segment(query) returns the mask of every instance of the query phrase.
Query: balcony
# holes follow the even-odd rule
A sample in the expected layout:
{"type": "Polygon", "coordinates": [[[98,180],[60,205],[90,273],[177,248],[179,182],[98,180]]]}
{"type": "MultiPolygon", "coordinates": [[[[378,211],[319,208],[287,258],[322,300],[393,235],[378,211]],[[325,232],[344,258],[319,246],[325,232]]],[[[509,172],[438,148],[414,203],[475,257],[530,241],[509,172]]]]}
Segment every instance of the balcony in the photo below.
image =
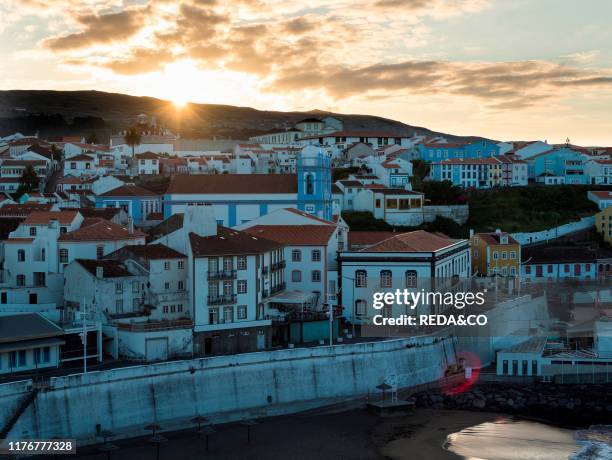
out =
{"type": "Polygon", "coordinates": [[[265,266],[263,267],[262,268],[262,274],[264,275],[268,274],[269,270],[269,267],[265,266]]]}
{"type": "Polygon", "coordinates": [[[272,264],[271,266],[271,270],[273,271],[283,269],[285,268],[286,264],[285,260],[283,260],[272,264]]]}
{"type": "Polygon", "coordinates": [[[221,271],[209,271],[207,275],[207,279],[210,281],[221,280],[237,279],[237,271],[235,270],[225,270],[221,271]]]}
{"type": "Polygon", "coordinates": [[[230,295],[212,296],[207,296],[207,304],[210,305],[222,305],[235,304],[237,301],[237,296],[234,294],[230,295]]]}
{"type": "Polygon", "coordinates": [[[183,290],[181,291],[170,291],[155,293],[149,293],[149,301],[154,304],[157,304],[161,302],[186,300],[188,296],[187,291],[183,290]]]}
{"type": "Polygon", "coordinates": [[[286,289],[286,284],[287,283],[283,282],[278,284],[277,285],[270,288],[270,295],[277,293],[286,289]]]}

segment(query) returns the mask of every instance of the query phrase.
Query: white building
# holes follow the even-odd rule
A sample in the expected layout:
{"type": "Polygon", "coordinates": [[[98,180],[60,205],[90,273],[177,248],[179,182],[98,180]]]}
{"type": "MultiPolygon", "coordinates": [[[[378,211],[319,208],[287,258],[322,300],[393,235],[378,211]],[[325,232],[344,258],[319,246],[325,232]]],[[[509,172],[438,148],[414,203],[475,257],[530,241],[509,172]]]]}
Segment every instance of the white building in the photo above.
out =
{"type": "Polygon", "coordinates": [[[586,161],[584,168],[584,172],[587,178],[589,184],[598,185],[612,185],[612,160],[608,159],[594,159],[586,161]]]}
{"type": "Polygon", "coordinates": [[[97,164],[97,157],[93,154],[80,154],[65,160],[64,165],[64,175],[70,175],[76,177],[84,176],[89,177],[98,175],[97,164]]]}
{"type": "MultiPolygon", "coordinates": [[[[350,322],[354,321],[358,324],[367,323],[377,311],[372,306],[373,292],[393,292],[397,289],[424,290],[440,289],[454,277],[465,278],[470,277],[470,252],[468,240],[457,240],[419,230],[387,237],[383,234],[384,239],[361,250],[352,252],[348,251],[340,252],[338,278],[341,289],[340,303],[344,308],[344,315],[350,322]]],[[[402,314],[410,314],[411,310],[398,306],[392,310],[385,310],[385,316],[398,316],[402,314]]],[[[435,313],[432,309],[425,306],[419,306],[416,311],[420,314],[435,313]]]]}
{"type": "Polygon", "coordinates": [[[139,175],[159,174],[159,155],[149,151],[141,153],[138,153],[135,155],[137,163],[137,170],[139,175]]]}

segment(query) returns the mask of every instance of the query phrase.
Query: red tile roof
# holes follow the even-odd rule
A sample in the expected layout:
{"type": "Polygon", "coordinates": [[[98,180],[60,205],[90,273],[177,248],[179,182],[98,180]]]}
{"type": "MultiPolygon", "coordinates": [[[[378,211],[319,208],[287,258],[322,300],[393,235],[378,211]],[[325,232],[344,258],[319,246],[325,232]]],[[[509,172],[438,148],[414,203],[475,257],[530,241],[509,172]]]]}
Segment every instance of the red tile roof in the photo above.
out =
{"type": "Polygon", "coordinates": [[[61,235],[59,241],[72,241],[76,242],[83,241],[101,241],[124,240],[144,239],[145,235],[140,230],[135,230],[131,235],[127,228],[101,218],[87,218],[83,224],[79,229],[61,235]]]}
{"type": "Polygon", "coordinates": [[[611,200],[612,198],[612,191],[590,191],[589,193],[594,196],[601,200],[611,200]]]}
{"type": "Polygon", "coordinates": [[[150,151],[145,152],[141,153],[135,155],[137,159],[159,159],[159,155],[156,154],[150,151]]]}
{"type": "Polygon", "coordinates": [[[326,246],[335,230],[337,226],[327,225],[258,225],[245,229],[244,231],[254,236],[266,238],[286,245],[295,246],[326,246]]]}
{"type": "Polygon", "coordinates": [[[5,160],[1,165],[2,167],[7,166],[46,166],[47,162],[44,160],[5,160]]]}
{"type": "Polygon", "coordinates": [[[258,254],[280,248],[284,245],[274,241],[264,238],[251,235],[244,231],[239,231],[220,226],[217,227],[217,235],[203,237],[193,233],[189,235],[192,252],[195,257],[200,257],[226,255],[241,255],[258,254]]]}
{"type": "Polygon", "coordinates": [[[309,213],[293,208],[283,208],[286,210],[294,214],[300,215],[301,216],[321,223],[330,225],[334,224],[334,223],[325,219],[319,218],[319,217],[309,213]]]}
{"type": "Polygon", "coordinates": [[[6,217],[10,216],[25,217],[35,211],[48,211],[52,208],[52,204],[48,203],[27,203],[23,204],[7,204],[0,208],[0,216],[6,217]]]}
{"type": "Polygon", "coordinates": [[[103,278],[129,277],[134,275],[128,271],[126,267],[122,262],[114,260],[102,260],[80,259],[76,259],[76,262],[88,271],[91,275],[97,276],[97,268],[102,268],[102,274],[103,278]]]}
{"type": "Polygon", "coordinates": [[[99,196],[110,197],[130,197],[153,196],[158,196],[153,192],[140,186],[134,185],[123,185],[102,194],[99,196]]]}
{"type": "Polygon", "coordinates": [[[434,252],[448,247],[461,241],[437,234],[430,233],[423,230],[418,230],[410,232],[397,234],[387,239],[361,250],[361,252],[434,252]]]}
{"type": "Polygon", "coordinates": [[[66,159],[65,161],[69,162],[76,161],[93,161],[95,157],[93,155],[81,154],[66,159]]]}
{"type": "MultiPolygon", "coordinates": [[[[499,245],[500,243],[499,238],[499,234],[493,232],[491,233],[477,233],[476,235],[488,244],[491,245],[499,245]]],[[[501,233],[501,235],[508,237],[508,244],[519,244],[510,234],[506,233],[501,233]]]]}
{"type": "Polygon", "coordinates": [[[216,175],[177,175],[172,178],[167,191],[168,194],[290,194],[297,193],[297,176],[294,174],[218,174],[216,175]]]}
{"type": "Polygon", "coordinates": [[[397,235],[397,233],[389,231],[350,231],[348,234],[349,247],[354,246],[369,246],[380,242],[389,238],[397,235]]]}
{"type": "Polygon", "coordinates": [[[58,220],[59,223],[63,225],[70,225],[80,213],[76,210],[63,210],[61,211],[35,211],[30,213],[24,222],[27,225],[46,225],[52,220],[58,220]]]}

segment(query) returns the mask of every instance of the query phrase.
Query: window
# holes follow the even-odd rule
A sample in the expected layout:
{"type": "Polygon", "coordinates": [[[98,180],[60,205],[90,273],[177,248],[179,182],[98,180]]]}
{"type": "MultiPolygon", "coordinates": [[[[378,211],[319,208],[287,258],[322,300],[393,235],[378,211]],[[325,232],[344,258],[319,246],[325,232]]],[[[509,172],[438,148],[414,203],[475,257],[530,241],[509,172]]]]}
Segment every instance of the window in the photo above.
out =
{"type": "Polygon", "coordinates": [[[212,297],[216,297],[218,294],[218,284],[215,282],[212,282],[208,283],[208,295],[212,297]]]}
{"type": "Polygon", "coordinates": [[[138,293],[140,288],[139,283],[138,281],[133,281],[132,284],[132,292],[134,293],[138,293]]]}
{"type": "Polygon", "coordinates": [[[240,270],[246,270],[247,268],[247,257],[245,256],[239,256],[237,260],[237,269],[240,270]]]}
{"type": "Polygon", "coordinates": [[[247,306],[245,305],[241,305],[237,307],[237,319],[240,320],[245,320],[247,317],[247,306]]]}
{"type": "Polygon", "coordinates": [[[380,287],[388,288],[392,287],[392,272],[389,270],[382,270],[380,273],[380,287]]]}
{"type": "Polygon", "coordinates": [[[35,226],[31,226],[29,229],[29,232],[30,236],[36,236],[37,232],[37,228],[35,226]]]}
{"type": "Polygon", "coordinates": [[[219,318],[219,309],[217,308],[209,308],[209,324],[218,324],[219,318]]]}
{"type": "Polygon", "coordinates": [[[516,273],[516,268],[514,267],[510,267],[510,274],[514,276],[516,273]]]}
{"type": "Polygon", "coordinates": [[[179,313],[183,311],[183,306],[182,304],[178,304],[177,307],[177,312],[179,312],[179,313]]]}
{"type": "Polygon", "coordinates": [[[226,271],[232,271],[233,269],[233,258],[231,257],[224,257],[223,260],[223,270],[226,271]]]}
{"type": "Polygon", "coordinates": [[[184,281],[180,280],[179,282],[178,280],[177,286],[178,290],[182,290],[181,291],[185,289],[184,285],[184,281]]]}
{"type": "Polygon", "coordinates": [[[171,283],[169,282],[165,282],[164,285],[165,290],[169,290],[171,287],[171,283]]]}
{"type": "Polygon", "coordinates": [[[102,245],[98,245],[96,248],[96,255],[97,259],[101,259],[103,257],[104,253],[104,246],[102,245]]]}
{"type": "Polygon", "coordinates": [[[63,248],[59,250],[59,258],[60,263],[68,263],[68,249],[63,248]]]}
{"type": "Polygon", "coordinates": [[[367,287],[367,274],[365,270],[359,270],[355,272],[355,287],[367,287]]]}
{"type": "Polygon", "coordinates": [[[178,263],[178,269],[184,269],[184,262],[183,260],[179,260],[178,263]]]}
{"type": "Polygon", "coordinates": [[[381,206],[381,201],[380,199],[376,199],[375,204],[375,206],[378,210],[381,206]]]}
{"type": "Polygon", "coordinates": [[[525,273],[527,274],[531,274],[531,266],[525,266],[525,273]]]}
{"type": "Polygon", "coordinates": [[[122,293],[123,293],[123,283],[121,282],[117,282],[115,285],[115,290],[117,294],[122,293]]]}
{"type": "Polygon", "coordinates": [[[239,280],[237,283],[237,288],[238,294],[243,294],[247,293],[247,280],[239,280]]]}
{"type": "Polygon", "coordinates": [[[496,251],[494,252],[493,253],[493,260],[498,260],[499,256],[498,252],[496,251]]]}
{"type": "Polygon", "coordinates": [[[163,308],[163,313],[167,314],[169,312],[169,308],[168,305],[164,305],[163,308]]]}
{"type": "Polygon", "coordinates": [[[300,262],[301,260],[301,251],[297,249],[293,249],[295,250],[292,250],[292,261],[295,262],[300,262]]]}
{"type": "Polygon", "coordinates": [[[406,287],[409,288],[413,287],[417,287],[417,274],[416,270],[408,270],[406,273],[406,287]]]}
{"type": "Polygon", "coordinates": [[[311,195],[314,193],[314,182],[312,174],[308,174],[306,177],[306,194],[311,195]]]}
{"type": "Polygon", "coordinates": [[[507,255],[506,251],[502,251],[502,260],[506,260],[507,256],[507,255]]]}
{"type": "Polygon", "coordinates": [[[318,270],[313,270],[311,273],[311,281],[314,282],[320,282],[321,280],[321,272],[318,270]]]}
{"type": "Polygon", "coordinates": [[[515,251],[511,251],[510,254],[510,259],[512,260],[516,259],[516,253],[515,251]]]}
{"type": "Polygon", "coordinates": [[[233,282],[228,280],[223,282],[223,294],[226,295],[232,295],[233,293],[233,282]]]}
{"type": "Polygon", "coordinates": [[[164,270],[170,270],[170,261],[164,261],[164,270]]]}
{"type": "Polygon", "coordinates": [[[397,209],[398,205],[397,203],[397,199],[387,199],[386,202],[386,208],[389,209],[397,209]]]}
{"type": "Polygon", "coordinates": [[[367,304],[365,300],[359,299],[355,301],[355,312],[356,316],[363,316],[366,314],[367,304]]]}
{"type": "Polygon", "coordinates": [[[24,262],[26,257],[25,256],[25,250],[23,249],[19,249],[17,253],[17,258],[19,262],[24,262]]]}
{"type": "Polygon", "coordinates": [[[321,251],[317,249],[313,250],[312,251],[311,255],[311,259],[313,262],[317,262],[321,261],[321,251]]]}
{"type": "Polygon", "coordinates": [[[116,299],[116,312],[118,313],[122,313],[123,311],[123,299],[116,299]]]}
{"type": "Polygon", "coordinates": [[[18,354],[19,358],[19,366],[26,366],[27,361],[26,358],[26,350],[19,350],[18,354]]]}
{"type": "Polygon", "coordinates": [[[234,311],[233,307],[224,307],[223,312],[223,319],[224,323],[229,323],[233,322],[233,309],[234,311]]]}
{"type": "Polygon", "coordinates": [[[547,273],[552,274],[553,272],[553,267],[552,265],[548,265],[547,268],[547,273]]]}
{"type": "Polygon", "coordinates": [[[21,287],[25,286],[25,275],[21,274],[16,276],[16,282],[17,286],[21,287]]]}
{"type": "Polygon", "coordinates": [[[301,282],[301,271],[299,270],[293,270],[292,273],[292,282],[301,282]]]}

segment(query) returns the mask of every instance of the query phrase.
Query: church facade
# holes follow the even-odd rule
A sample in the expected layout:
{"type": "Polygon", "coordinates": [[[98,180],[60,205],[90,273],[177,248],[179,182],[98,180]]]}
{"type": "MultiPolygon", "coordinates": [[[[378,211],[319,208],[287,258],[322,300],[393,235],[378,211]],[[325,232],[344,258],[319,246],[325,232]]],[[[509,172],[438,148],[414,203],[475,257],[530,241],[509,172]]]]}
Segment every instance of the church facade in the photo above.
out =
{"type": "Polygon", "coordinates": [[[211,205],[214,210],[216,220],[219,225],[230,227],[242,224],[278,209],[295,208],[324,219],[332,220],[331,163],[326,153],[317,147],[309,146],[304,149],[298,159],[297,174],[229,174],[207,175],[174,175],[163,199],[164,218],[169,218],[172,214],[183,213],[187,205],[211,205]]]}

